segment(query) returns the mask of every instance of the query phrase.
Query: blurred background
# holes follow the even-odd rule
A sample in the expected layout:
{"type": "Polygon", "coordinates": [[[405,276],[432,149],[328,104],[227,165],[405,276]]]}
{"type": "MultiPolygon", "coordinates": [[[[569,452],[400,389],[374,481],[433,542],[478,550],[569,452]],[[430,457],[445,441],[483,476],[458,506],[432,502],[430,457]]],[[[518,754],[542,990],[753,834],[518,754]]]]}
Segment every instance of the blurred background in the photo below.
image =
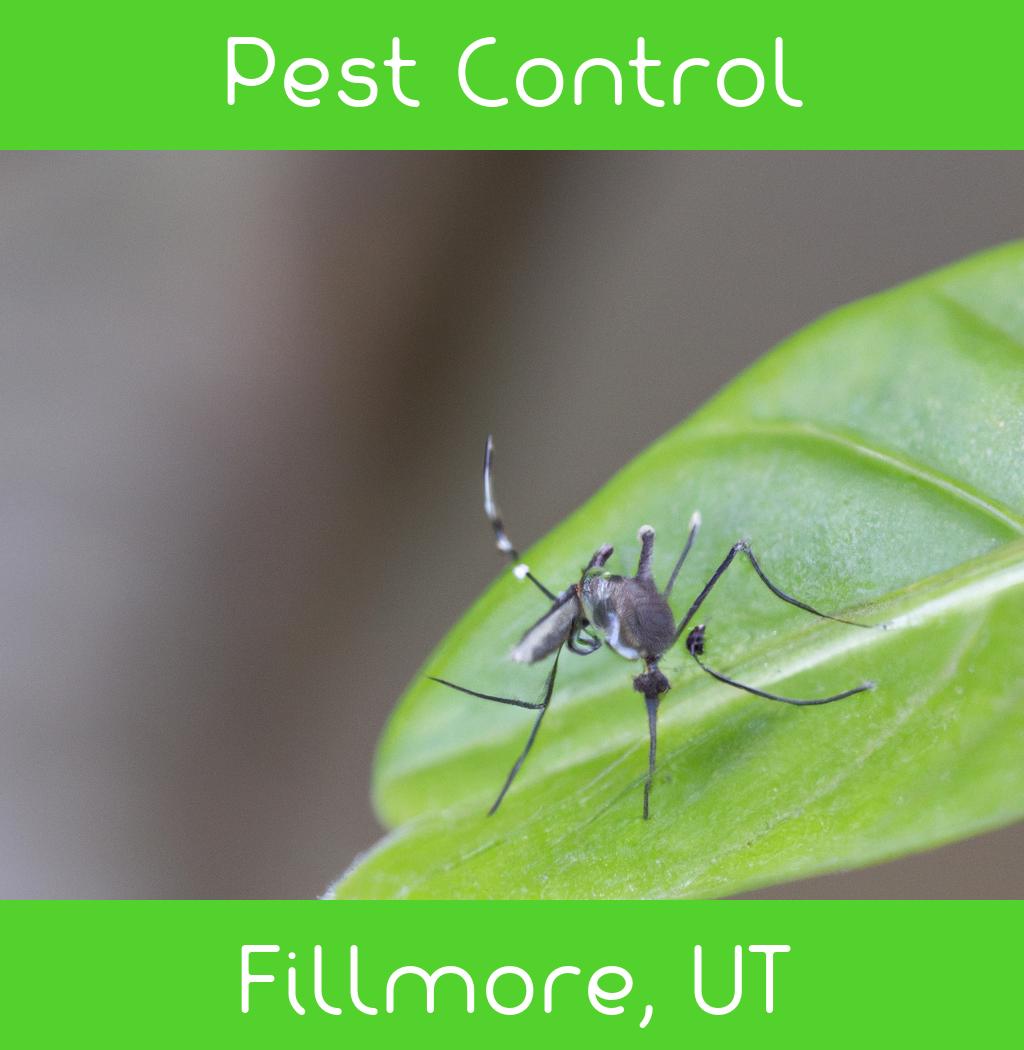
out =
{"type": "MultiPolygon", "coordinates": [[[[1018,154],[345,154],[5,155],[0,178],[0,897],[313,897],[380,834],[368,797],[374,743],[396,699],[439,638],[501,567],[480,509],[479,470],[484,434],[497,435],[501,500],[513,538],[525,547],[595,490],[607,477],[777,341],[829,309],[1024,232],[1024,159],[1018,154]]],[[[875,869],[778,887],[759,896],[894,897],[1019,897],[1024,837],[1021,826],[875,869]]]]}

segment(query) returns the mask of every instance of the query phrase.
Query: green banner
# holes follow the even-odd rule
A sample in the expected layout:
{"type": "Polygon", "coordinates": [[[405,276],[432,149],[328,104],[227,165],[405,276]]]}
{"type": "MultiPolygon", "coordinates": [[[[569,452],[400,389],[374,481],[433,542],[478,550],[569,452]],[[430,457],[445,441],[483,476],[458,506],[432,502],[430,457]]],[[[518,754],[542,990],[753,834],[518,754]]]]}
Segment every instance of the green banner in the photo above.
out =
{"type": "MultiPolygon", "coordinates": [[[[5,149],[581,149],[1012,150],[1024,148],[1023,4],[983,3],[959,10],[869,0],[839,7],[806,0],[720,4],[467,3],[367,5],[181,1],[173,9],[119,3],[18,8],[5,16],[0,145],[5,149]]],[[[780,1048],[1001,1041],[1016,1030],[1023,906],[1020,901],[384,902],[245,901],[29,902],[2,901],[4,1035],[9,1046],[60,1046],[101,1038],[106,1046],[425,1046],[501,1048],[562,1043],[594,1047],[711,1045],[780,1048]]]]}
{"type": "Polygon", "coordinates": [[[307,1046],[546,1046],[564,1040],[592,1047],[712,1045],[786,1047],[891,1045],[902,1040],[940,1046],[997,1039],[1016,1030],[1020,927],[1024,908],[1019,902],[802,902],[790,901],[561,903],[179,902],[3,903],[4,1033],[10,1046],[64,1046],[102,1035],[106,1046],[307,1046]]]}
{"type": "Polygon", "coordinates": [[[64,3],[8,12],[4,28],[2,145],[6,148],[312,148],[323,149],[580,148],[932,149],[1020,148],[1024,143],[1020,46],[1024,9],[1020,4],[982,3],[959,9],[865,1],[856,5],[829,5],[803,0],[767,4],[742,0],[730,5],[542,3],[490,6],[459,1],[436,7],[399,0],[386,5],[286,4],[233,0],[213,5],[184,0],[172,10],[117,2],[100,8],[64,3]]]}

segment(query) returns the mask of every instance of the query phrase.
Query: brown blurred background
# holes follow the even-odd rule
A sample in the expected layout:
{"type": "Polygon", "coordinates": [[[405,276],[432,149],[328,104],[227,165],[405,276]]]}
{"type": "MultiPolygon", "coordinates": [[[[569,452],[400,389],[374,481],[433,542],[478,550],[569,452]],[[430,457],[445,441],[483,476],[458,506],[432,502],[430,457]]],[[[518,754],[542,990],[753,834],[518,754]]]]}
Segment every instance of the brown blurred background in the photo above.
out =
{"type": "MultiPolygon", "coordinates": [[[[445,630],[500,568],[479,509],[481,440],[492,429],[500,445],[501,497],[514,538],[526,545],[554,524],[613,472],[774,343],[826,310],[1024,231],[1024,159],[1018,154],[541,154],[5,155],[0,177],[0,895],[24,897],[312,897],[379,835],[367,794],[375,740],[398,694],[445,630]]],[[[771,896],[1019,896],[1024,837],[1020,826],[894,865],[777,888],[771,896]]]]}

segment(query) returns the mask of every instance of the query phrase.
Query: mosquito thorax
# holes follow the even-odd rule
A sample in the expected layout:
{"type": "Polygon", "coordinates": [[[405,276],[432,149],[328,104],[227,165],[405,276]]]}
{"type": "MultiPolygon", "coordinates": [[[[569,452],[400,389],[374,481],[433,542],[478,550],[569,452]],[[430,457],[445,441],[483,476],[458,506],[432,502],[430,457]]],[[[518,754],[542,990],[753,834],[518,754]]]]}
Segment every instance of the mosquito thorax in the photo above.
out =
{"type": "Polygon", "coordinates": [[[626,659],[658,659],[675,641],[675,619],[667,600],[659,593],[652,580],[601,572],[586,575],[580,588],[580,597],[586,617],[613,650],[626,659]]]}

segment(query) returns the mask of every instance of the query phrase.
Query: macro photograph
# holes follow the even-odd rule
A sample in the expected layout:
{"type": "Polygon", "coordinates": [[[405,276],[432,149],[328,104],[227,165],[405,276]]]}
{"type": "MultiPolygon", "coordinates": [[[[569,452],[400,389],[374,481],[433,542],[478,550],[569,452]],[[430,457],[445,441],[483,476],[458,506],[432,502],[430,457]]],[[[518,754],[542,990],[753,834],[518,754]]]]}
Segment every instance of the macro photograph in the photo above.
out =
{"type": "Polygon", "coordinates": [[[22,899],[965,899],[1019,898],[1024,879],[1024,170],[1014,152],[535,152],[503,153],[8,153],[0,180],[0,429],[0,897],[22,899]]]}

